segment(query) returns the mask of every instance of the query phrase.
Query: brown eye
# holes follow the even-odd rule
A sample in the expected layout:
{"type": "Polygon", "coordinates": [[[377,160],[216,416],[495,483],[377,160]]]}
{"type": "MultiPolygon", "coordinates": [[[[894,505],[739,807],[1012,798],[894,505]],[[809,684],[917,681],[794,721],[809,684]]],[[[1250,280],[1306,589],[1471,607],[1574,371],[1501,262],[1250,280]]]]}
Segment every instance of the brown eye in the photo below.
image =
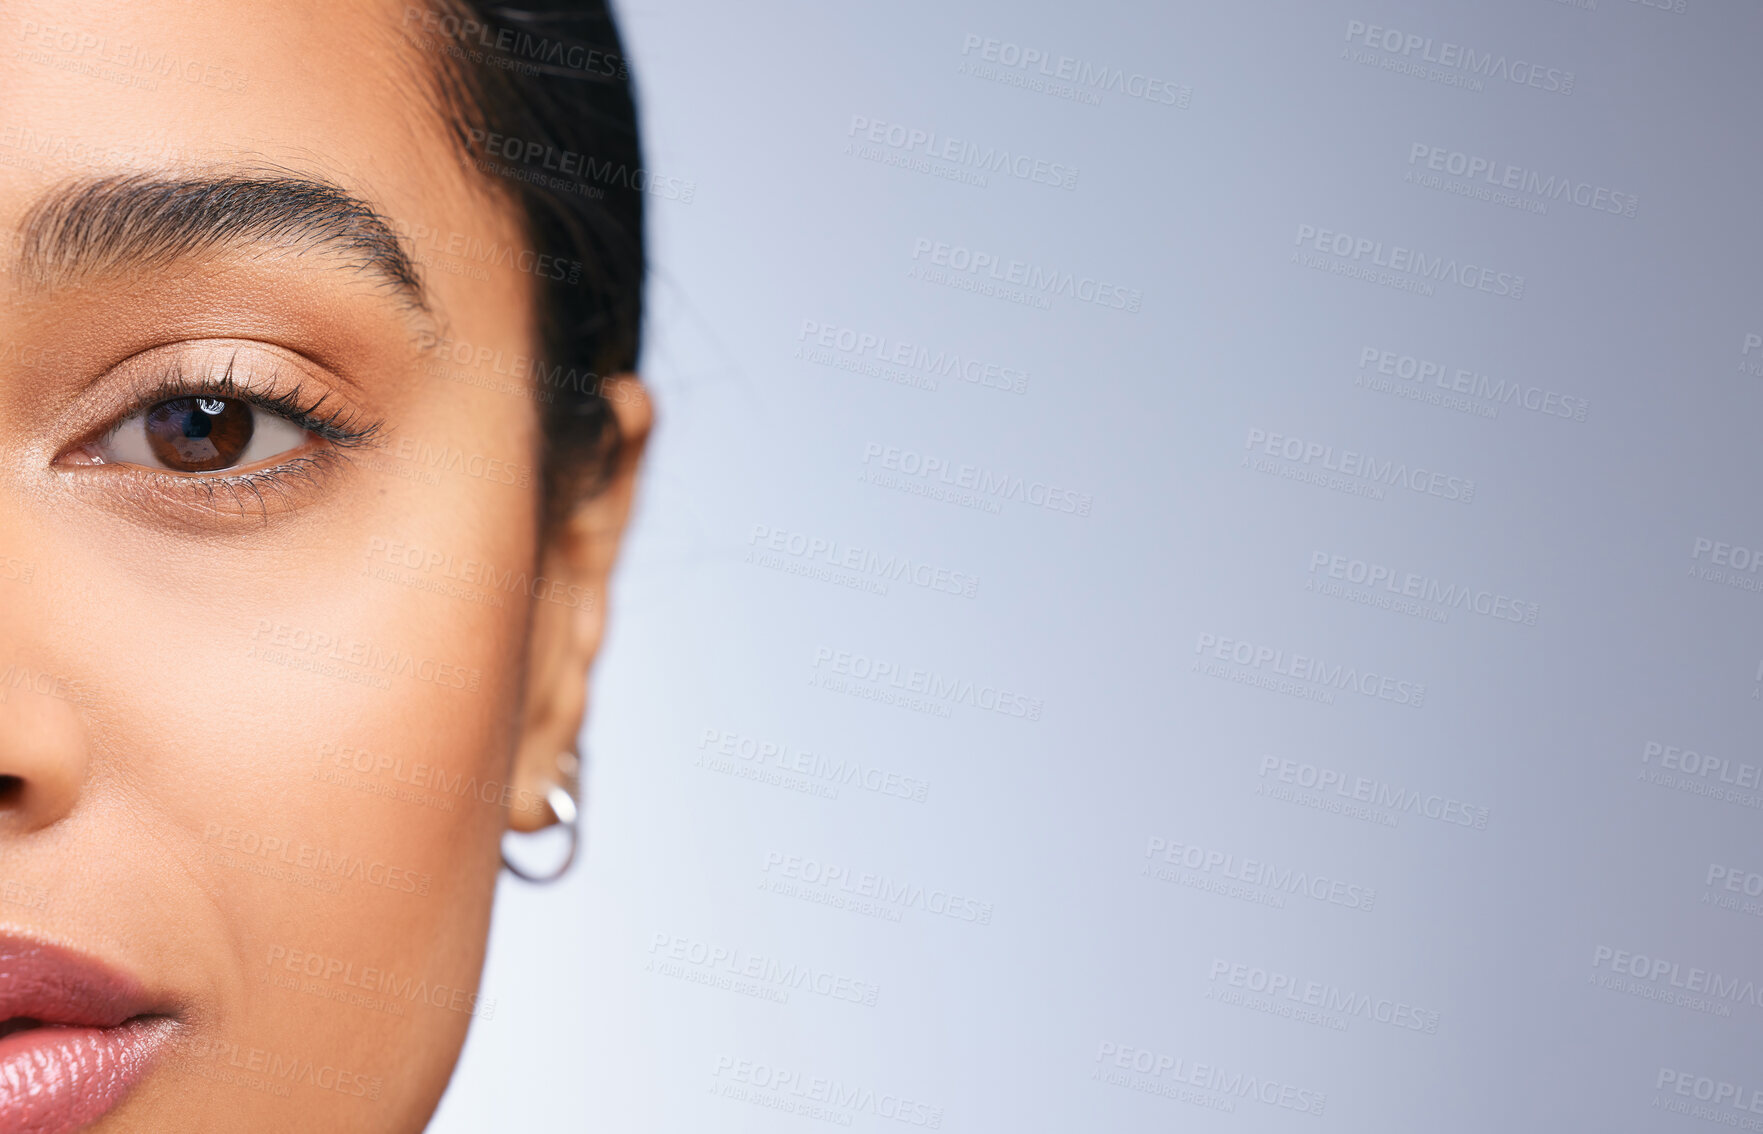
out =
{"type": "Polygon", "coordinates": [[[299,453],[313,447],[318,438],[285,415],[237,397],[200,394],[189,394],[163,400],[128,415],[89,448],[96,463],[133,465],[167,473],[199,475],[261,465],[266,461],[299,453]]]}
{"type": "Polygon", "coordinates": [[[153,454],[166,468],[181,472],[204,472],[228,468],[237,464],[247,449],[255,431],[255,419],[251,405],[238,399],[211,397],[182,397],[159,403],[147,411],[144,424],[147,440],[153,454]]]}

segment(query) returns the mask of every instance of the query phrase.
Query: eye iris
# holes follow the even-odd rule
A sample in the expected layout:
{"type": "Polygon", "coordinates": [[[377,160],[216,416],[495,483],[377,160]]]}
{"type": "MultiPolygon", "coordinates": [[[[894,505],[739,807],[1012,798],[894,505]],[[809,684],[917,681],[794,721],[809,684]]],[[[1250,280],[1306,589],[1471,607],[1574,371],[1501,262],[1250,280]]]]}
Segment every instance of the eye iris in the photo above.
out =
{"type": "Polygon", "coordinates": [[[185,397],[160,403],[147,412],[145,427],[149,444],[155,456],[169,468],[187,472],[210,471],[232,467],[246,450],[254,431],[254,417],[249,404],[234,398],[185,397]]]}

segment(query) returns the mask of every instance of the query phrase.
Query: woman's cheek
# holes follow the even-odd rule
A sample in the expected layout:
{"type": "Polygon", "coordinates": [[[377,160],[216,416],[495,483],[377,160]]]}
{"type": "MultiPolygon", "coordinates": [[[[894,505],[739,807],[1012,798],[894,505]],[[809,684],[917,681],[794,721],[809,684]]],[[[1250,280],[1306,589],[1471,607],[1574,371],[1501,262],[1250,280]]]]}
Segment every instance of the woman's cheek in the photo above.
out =
{"type": "Polygon", "coordinates": [[[517,584],[526,574],[493,549],[521,545],[522,530],[493,530],[457,497],[453,507],[367,508],[357,529],[273,555],[273,570],[210,556],[202,586],[170,587],[117,566],[109,665],[85,684],[117,696],[97,716],[111,723],[110,744],[126,749],[142,805],[159,816],[157,841],[177,863],[155,896],[209,966],[225,974],[220,1002],[180,1048],[171,1072],[238,1114],[283,1115],[291,1097],[337,1120],[338,1129],[405,1111],[439,1092],[469,1023],[494,1014],[477,990],[500,836],[514,794],[503,767],[529,598],[517,584]],[[405,545],[425,548],[420,556],[387,551],[405,545]],[[410,515],[426,516],[426,530],[411,530],[410,515]]]}

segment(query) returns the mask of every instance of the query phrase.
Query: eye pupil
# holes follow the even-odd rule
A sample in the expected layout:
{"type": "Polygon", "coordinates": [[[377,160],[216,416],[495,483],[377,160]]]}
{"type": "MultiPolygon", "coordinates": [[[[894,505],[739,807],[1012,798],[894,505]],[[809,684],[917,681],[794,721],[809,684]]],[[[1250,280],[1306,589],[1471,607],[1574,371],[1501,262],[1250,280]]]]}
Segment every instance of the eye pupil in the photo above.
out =
{"type": "Polygon", "coordinates": [[[154,455],[169,468],[185,472],[204,472],[232,467],[247,448],[255,429],[254,415],[249,404],[237,399],[184,397],[161,402],[148,411],[145,421],[145,431],[154,455]]]}

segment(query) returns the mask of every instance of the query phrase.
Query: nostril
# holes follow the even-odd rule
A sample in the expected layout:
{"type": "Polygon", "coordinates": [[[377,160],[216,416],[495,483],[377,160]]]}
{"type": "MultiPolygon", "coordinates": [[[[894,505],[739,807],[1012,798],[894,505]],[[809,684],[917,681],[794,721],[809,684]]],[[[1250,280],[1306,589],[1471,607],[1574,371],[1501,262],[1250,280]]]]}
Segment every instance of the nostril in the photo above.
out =
{"type": "Polygon", "coordinates": [[[23,791],[24,785],[23,779],[16,775],[0,774],[0,807],[15,803],[23,791]]]}

